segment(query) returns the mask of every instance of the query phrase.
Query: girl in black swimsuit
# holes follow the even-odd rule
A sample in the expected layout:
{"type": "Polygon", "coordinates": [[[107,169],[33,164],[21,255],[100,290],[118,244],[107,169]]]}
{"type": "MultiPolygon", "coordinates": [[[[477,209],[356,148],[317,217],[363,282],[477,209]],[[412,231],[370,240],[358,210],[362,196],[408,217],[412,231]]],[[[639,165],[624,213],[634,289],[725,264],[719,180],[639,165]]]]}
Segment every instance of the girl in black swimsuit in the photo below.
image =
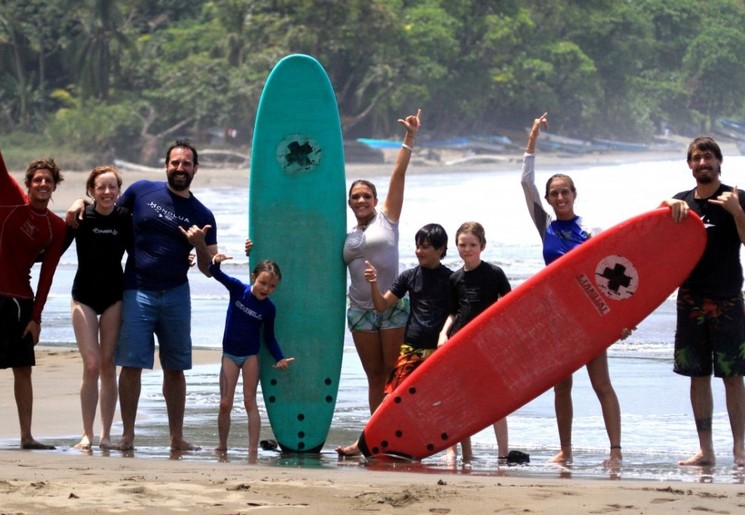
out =
{"type": "Polygon", "coordinates": [[[99,448],[113,448],[110,433],[117,401],[116,368],[114,362],[114,353],[121,320],[121,303],[123,287],[123,273],[121,264],[124,251],[131,248],[132,236],[131,216],[127,210],[114,205],[121,191],[122,179],[117,169],[112,166],[99,166],[91,172],[87,181],[87,194],[94,199],[94,203],[86,207],[78,228],[69,230],[69,240],[75,239],[78,262],[78,269],[73,283],[71,308],[73,326],[79,350],[83,359],[84,369],[80,393],[83,423],[83,436],[75,448],[89,450],[93,444],[93,428],[99,396],[98,382],[100,377],[100,406],[102,427],[99,439],[99,448]]]}

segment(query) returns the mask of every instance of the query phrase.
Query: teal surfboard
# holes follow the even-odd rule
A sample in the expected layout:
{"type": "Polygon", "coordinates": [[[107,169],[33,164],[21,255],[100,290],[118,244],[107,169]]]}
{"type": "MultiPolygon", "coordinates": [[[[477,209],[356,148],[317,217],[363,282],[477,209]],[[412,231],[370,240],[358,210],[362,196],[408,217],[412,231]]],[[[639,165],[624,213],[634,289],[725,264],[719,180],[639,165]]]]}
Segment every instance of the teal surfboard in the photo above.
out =
{"type": "Polygon", "coordinates": [[[271,71],[260,98],[253,138],[249,187],[249,236],[254,243],[250,258],[251,268],[262,259],[276,260],[282,274],[282,280],[271,298],[277,308],[275,332],[284,356],[296,358],[286,371],[273,369],[274,360],[263,343],[260,355],[260,383],[268,417],[274,434],[283,451],[319,452],[324,444],[330,427],[337,398],[344,340],[346,272],[342,252],[346,229],[346,203],[343,143],[340,120],[334,91],[323,67],[313,57],[297,54],[284,57],[271,71]]]}

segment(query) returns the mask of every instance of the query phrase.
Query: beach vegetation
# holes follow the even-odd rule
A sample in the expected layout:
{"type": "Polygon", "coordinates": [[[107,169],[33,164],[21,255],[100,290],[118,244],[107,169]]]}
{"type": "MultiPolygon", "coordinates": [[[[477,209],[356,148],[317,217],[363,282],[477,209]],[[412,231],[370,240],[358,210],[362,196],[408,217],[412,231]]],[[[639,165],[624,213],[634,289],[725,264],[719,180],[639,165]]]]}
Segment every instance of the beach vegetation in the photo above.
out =
{"type": "Polygon", "coordinates": [[[427,118],[427,137],[438,139],[468,135],[494,135],[524,130],[525,121],[548,109],[552,116],[552,131],[573,137],[644,141],[665,130],[688,136],[711,130],[719,118],[745,119],[745,98],[738,92],[745,79],[745,0],[585,0],[581,1],[509,0],[185,0],[0,0],[0,132],[6,156],[9,134],[23,134],[20,149],[39,143],[41,150],[61,145],[95,163],[118,158],[154,165],[166,140],[188,136],[200,145],[248,148],[263,83],[276,62],[289,53],[308,53],[325,66],[336,92],[345,138],[396,136],[398,114],[421,107],[427,118]]]}

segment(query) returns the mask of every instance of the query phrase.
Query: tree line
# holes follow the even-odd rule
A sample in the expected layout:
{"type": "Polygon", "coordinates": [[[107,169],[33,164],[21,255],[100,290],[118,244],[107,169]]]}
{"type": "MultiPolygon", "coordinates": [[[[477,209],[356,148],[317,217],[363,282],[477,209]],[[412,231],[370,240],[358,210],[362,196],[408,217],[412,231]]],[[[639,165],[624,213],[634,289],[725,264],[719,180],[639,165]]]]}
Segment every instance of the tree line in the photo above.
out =
{"type": "Polygon", "coordinates": [[[151,164],[160,159],[165,140],[185,135],[200,143],[215,137],[226,144],[247,148],[262,87],[274,63],[289,53],[309,53],[327,69],[337,96],[345,137],[387,137],[398,134],[396,119],[421,107],[426,118],[424,136],[495,135],[506,129],[521,130],[543,111],[551,112],[552,130],[568,136],[644,141],[664,127],[684,135],[710,130],[718,118],[745,115],[741,86],[745,80],[745,0],[137,0],[0,0],[0,145],[6,155],[10,148],[34,145],[82,153],[95,163],[115,157],[151,164]]]}

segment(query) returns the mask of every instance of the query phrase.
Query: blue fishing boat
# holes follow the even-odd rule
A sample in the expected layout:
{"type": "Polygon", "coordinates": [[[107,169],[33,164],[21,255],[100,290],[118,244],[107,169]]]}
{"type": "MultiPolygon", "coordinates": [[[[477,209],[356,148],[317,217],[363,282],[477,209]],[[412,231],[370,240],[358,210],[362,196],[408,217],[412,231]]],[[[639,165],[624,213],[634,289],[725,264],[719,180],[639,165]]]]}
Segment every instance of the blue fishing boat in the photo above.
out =
{"type": "Polygon", "coordinates": [[[645,152],[649,150],[649,144],[643,143],[634,143],[598,138],[594,138],[593,142],[599,145],[607,147],[607,149],[615,151],[632,152],[645,152]]]}
{"type": "Polygon", "coordinates": [[[397,148],[401,146],[401,140],[387,140],[383,139],[363,138],[356,138],[357,141],[366,145],[371,148],[376,149],[390,149],[397,148]]]}
{"type": "Polygon", "coordinates": [[[736,145],[741,155],[745,155],[745,140],[736,140],[736,145]]]}
{"type": "Polygon", "coordinates": [[[745,136],[745,122],[740,122],[732,120],[726,119],[720,119],[719,122],[722,126],[728,129],[738,132],[741,136],[745,136]]]}
{"type": "Polygon", "coordinates": [[[561,152],[572,154],[583,154],[588,152],[601,151],[605,149],[594,145],[592,141],[567,137],[544,131],[541,131],[541,136],[537,139],[537,144],[539,148],[546,151],[561,152]]]}

